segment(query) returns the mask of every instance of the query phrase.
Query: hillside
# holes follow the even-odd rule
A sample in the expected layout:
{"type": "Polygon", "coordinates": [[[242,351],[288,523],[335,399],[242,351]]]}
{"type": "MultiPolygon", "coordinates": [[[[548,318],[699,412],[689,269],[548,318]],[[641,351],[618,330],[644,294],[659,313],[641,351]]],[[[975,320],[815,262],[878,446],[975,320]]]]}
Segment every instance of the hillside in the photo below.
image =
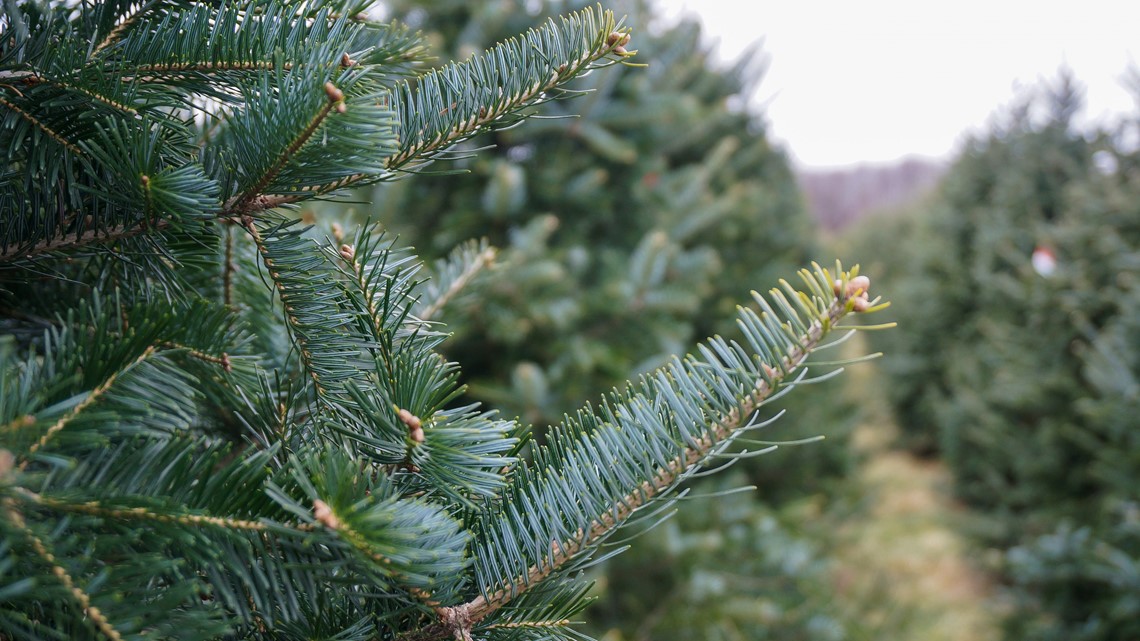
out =
{"type": "Polygon", "coordinates": [[[822,170],[800,170],[797,175],[807,206],[813,217],[827,231],[838,230],[870,213],[904,205],[922,196],[934,187],[946,169],[940,161],[920,158],[908,158],[892,164],[859,165],[854,167],[822,170]]]}

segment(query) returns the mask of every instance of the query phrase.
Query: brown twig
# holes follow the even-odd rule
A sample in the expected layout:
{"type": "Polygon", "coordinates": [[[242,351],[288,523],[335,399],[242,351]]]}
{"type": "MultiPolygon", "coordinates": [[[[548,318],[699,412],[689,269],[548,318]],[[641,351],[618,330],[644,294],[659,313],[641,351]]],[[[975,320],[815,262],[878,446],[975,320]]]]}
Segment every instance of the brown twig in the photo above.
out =
{"type": "Polygon", "coordinates": [[[131,237],[150,232],[163,230],[170,226],[170,222],[164,219],[144,221],[131,225],[124,225],[101,229],[93,229],[65,234],[59,237],[43,240],[25,249],[18,247],[5,248],[0,254],[0,262],[8,262],[32,257],[41,254],[64,250],[94,243],[103,243],[131,237]]]}

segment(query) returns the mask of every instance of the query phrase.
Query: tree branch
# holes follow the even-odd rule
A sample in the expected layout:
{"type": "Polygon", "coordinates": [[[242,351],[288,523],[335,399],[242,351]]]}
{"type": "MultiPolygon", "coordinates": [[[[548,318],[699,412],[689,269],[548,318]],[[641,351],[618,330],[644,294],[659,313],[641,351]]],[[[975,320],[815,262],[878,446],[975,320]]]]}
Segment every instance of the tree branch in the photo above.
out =
{"type": "Polygon", "coordinates": [[[123,225],[107,228],[68,233],[60,237],[41,241],[24,250],[20,250],[18,247],[6,248],[0,253],[0,262],[9,262],[33,257],[37,255],[98,243],[110,242],[139,235],[144,233],[163,230],[170,226],[170,221],[163,219],[144,220],[132,225],[123,225]]]}
{"type": "Polygon", "coordinates": [[[468,118],[449,130],[434,137],[430,140],[411,145],[386,161],[386,166],[391,171],[396,171],[418,158],[422,158],[462,140],[467,139],[509,113],[525,107],[539,100],[543,95],[586,70],[592,64],[615,52],[620,46],[608,40],[603,46],[586,52],[576,60],[553,71],[545,82],[538,83],[526,90],[508,98],[500,104],[488,109],[481,107],[477,113],[471,114],[468,118]]]}
{"type": "Polygon", "coordinates": [[[50,138],[74,154],[81,156],[83,155],[82,151],[76,146],[67,140],[61,135],[50,128],[34,116],[21,108],[0,97],[0,104],[26,120],[46,134],[50,138]]]}
{"type": "Polygon", "coordinates": [[[138,10],[127,16],[107,34],[108,35],[93,48],[91,55],[93,57],[102,51],[102,50],[118,41],[126,32],[141,16],[143,12],[141,9],[146,5],[142,5],[138,10]]]}
{"type": "MultiPolygon", "coordinates": [[[[545,94],[586,71],[594,64],[612,54],[624,57],[632,56],[635,52],[626,51],[622,44],[628,43],[629,37],[623,33],[617,39],[613,33],[597,47],[583,53],[579,58],[552,71],[549,78],[509,97],[489,109],[484,106],[444,132],[439,132],[429,140],[411,144],[385,161],[385,167],[389,174],[395,174],[416,161],[427,163],[434,154],[475,135],[511,113],[540,102],[545,94]]],[[[362,180],[374,177],[366,174],[356,174],[311,190],[320,193],[327,193],[342,189],[362,180]]],[[[457,106],[453,105],[443,111],[440,115],[457,106]]]]}
{"type": "MultiPolygon", "coordinates": [[[[837,288],[836,295],[823,318],[813,322],[794,347],[786,352],[778,366],[764,366],[770,380],[758,380],[754,389],[738,406],[715,423],[708,434],[685,449],[683,453],[656,471],[655,475],[621,498],[584,528],[564,541],[552,541],[550,554],[541,562],[531,567],[525,576],[518,576],[510,586],[457,606],[438,608],[439,622],[398,637],[403,641],[441,641],[445,639],[469,639],[472,626],[504,606],[517,596],[547,578],[575,558],[578,554],[596,544],[629,519],[638,509],[673,485],[689,470],[703,461],[717,445],[730,438],[778,387],[779,383],[800,367],[839,320],[849,312],[867,308],[867,285],[861,290],[848,290],[845,296],[837,288]]],[[[868,281],[861,276],[860,284],[868,281]]]]}
{"type": "Polygon", "coordinates": [[[430,320],[455,296],[482,270],[494,262],[496,255],[496,249],[488,248],[478,254],[475,260],[457,277],[451,282],[446,291],[442,292],[439,296],[422,310],[418,315],[419,319],[425,321],[430,320]]]}
{"type": "Polygon", "coordinates": [[[270,274],[272,283],[278,291],[285,317],[297,343],[299,355],[319,394],[324,395],[327,391],[315,371],[312,363],[313,355],[307,340],[302,330],[303,325],[293,312],[292,297],[282,282],[280,269],[270,255],[269,249],[252,216],[247,215],[242,217],[242,224],[251,236],[266,268],[270,274]]]}
{"type": "Polygon", "coordinates": [[[98,608],[92,605],[90,597],[86,592],[77,586],[69,573],[58,561],[45,544],[26,524],[22,516],[13,505],[10,498],[5,503],[5,511],[7,519],[16,526],[29,542],[36,554],[51,567],[52,574],[74,598],[84,615],[89,617],[101,634],[111,641],[122,641],[122,636],[110,623],[98,608]]]}
{"type": "MultiPolygon", "coordinates": [[[[196,514],[178,514],[157,512],[141,507],[107,507],[95,501],[80,503],[67,502],[43,496],[23,488],[16,488],[15,493],[21,500],[56,511],[83,514],[105,518],[141,520],[195,526],[207,525],[232,530],[265,531],[270,529],[269,524],[245,519],[237,519],[196,514]]],[[[290,524],[285,527],[301,531],[312,531],[312,526],[305,524],[290,524]]]]}
{"type": "Polygon", "coordinates": [[[243,214],[270,208],[268,202],[257,202],[250,208],[249,203],[259,197],[263,197],[262,192],[285,167],[292,158],[308,141],[324,121],[334,110],[340,113],[345,113],[344,93],[329,81],[324,88],[328,99],[306,127],[285,149],[274,163],[259,180],[255,185],[233,198],[223,206],[221,215],[243,214]]]}
{"type": "Polygon", "coordinates": [[[30,447],[19,467],[20,470],[24,470],[30,461],[29,457],[45,445],[53,437],[62,430],[77,416],[93,403],[97,401],[114,383],[119,377],[155,353],[155,346],[149,346],[133,361],[125,367],[111,375],[92,391],[70,411],[59,419],[43,434],[39,440],[30,447]]]}

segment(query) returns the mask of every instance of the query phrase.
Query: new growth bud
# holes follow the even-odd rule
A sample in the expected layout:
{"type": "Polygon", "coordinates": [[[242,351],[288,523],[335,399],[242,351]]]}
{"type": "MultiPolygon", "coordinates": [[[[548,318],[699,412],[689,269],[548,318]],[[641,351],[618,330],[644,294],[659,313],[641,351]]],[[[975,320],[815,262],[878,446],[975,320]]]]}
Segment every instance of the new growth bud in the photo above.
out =
{"type": "Polygon", "coordinates": [[[612,51],[619,54],[624,54],[628,53],[624,46],[629,43],[631,38],[628,33],[613,32],[608,35],[607,44],[612,47],[612,51]]]}
{"type": "Polygon", "coordinates": [[[865,297],[868,295],[870,286],[870,281],[868,277],[864,276],[856,276],[847,283],[846,293],[848,297],[859,296],[865,297]]]}
{"type": "Polygon", "coordinates": [[[5,479],[14,468],[15,464],[15,457],[13,453],[6,449],[0,449],[0,479],[5,479]]]}
{"type": "Polygon", "coordinates": [[[326,94],[330,102],[334,104],[335,108],[338,113],[344,113],[346,109],[344,102],[344,93],[331,82],[326,82],[325,87],[326,94]]]}
{"type": "Polygon", "coordinates": [[[400,408],[397,413],[398,418],[409,428],[409,434],[412,440],[419,444],[425,441],[425,435],[422,426],[422,421],[417,417],[407,410],[400,408]]]}
{"type": "Polygon", "coordinates": [[[315,519],[330,529],[334,530],[339,529],[340,525],[339,521],[333,513],[329,505],[320,499],[314,500],[314,506],[313,510],[315,519]]]}
{"type": "Polygon", "coordinates": [[[833,284],[833,293],[844,300],[849,300],[852,306],[852,310],[856,312],[863,312],[868,310],[871,306],[869,297],[870,281],[868,277],[864,276],[856,276],[845,283],[841,280],[835,280],[833,284]]]}

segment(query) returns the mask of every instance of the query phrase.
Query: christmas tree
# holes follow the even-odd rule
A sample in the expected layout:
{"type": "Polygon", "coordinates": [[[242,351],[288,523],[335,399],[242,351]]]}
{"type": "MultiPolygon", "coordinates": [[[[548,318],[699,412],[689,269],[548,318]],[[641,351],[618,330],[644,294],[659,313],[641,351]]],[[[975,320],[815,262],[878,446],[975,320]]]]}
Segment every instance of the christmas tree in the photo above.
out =
{"type": "Polygon", "coordinates": [[[484,260],[481,251],[466,251],[435,267],[430,285],[416,257],[375,225],[326,220],[313,227],[294,208],[300,203],[420,171],[475,134],[516,124],[536,104],[574,94],[565,87],[586,72],[626,61],[633,55],[630,31],[601,9],[572,12],[458,63],[423,72],[426,46],[405,27],[373,21],[358,2],[219,4],[161,0],[78,4],[11,2],[0,26],[0,143],[8,152],[0,198],[0,323],[0,637],[15,639],[502,639],[573,638],[572,618],[589,602],[583,571],[626,524],[656,517],[676,498],[678,486],[764,422],[756,414],[774,396],[812,378],[804,362],[857,312],[876,310],[867,278],[840,268],[804,270],[800,290],[786,283],[739,312],[740,341],[714,338],[602,400],[566,417],[536,444],[526,427],[459,399],[458,366],[438,354],[446,335],[432,320],[484,260]]]}
{"type": "MultiPolygon", "coordinates": [[[[476,298],[452,306],[445,319],[456,335],[447,352],[465,365],[474,395],[538,425],[554,423],[586,398],[595,398],[637,374],[651,370],[708,335],[733,331],[728,319],[754,282],[770,282],[815,257],[812,229],[785,155],[767,140],[763,119],[744,106],[763,64],[758,55],[746,56],[732,66],[717,63],[705,47],[697,21],[685,20],[639,36],[637,61],[645,67],[626,66],[576,80],[571,87],[581,98],[545,105],[539,121],[468,141],[469,157],[450,166],[465,173],[378,185],[367,195],[384,214],[384,224],[428,257],[442,257],[471,238],[485,238],[501,250],[495,260],[501,272],[476,298]]],[[[478,4],[438,2],[394,5],[398,16],[450,43],[455,57],[486,47],[567,4],[503,0],[478,4]]],[[[640,25],[654,16],[646,2],[627,2],[621,9],[640,25]]]]}
{"type": "Polygon", "coordinates": [[[1064,74],[1055,85],[1022,97],[989,134],[972,142],[951,169],[923,219],[899,228],[905,251],[887,259],[898,302],[897,312],[910,331],[882,337],[878,346],[900,356],[884,362],[895,406],[912,445],[943,456],[955,473],[958,494],[989,517],[979,534],[1006,553],[999,568],[1019,605],[1009,622],[1009,639],[1133,639],[1138,635],[1140,544],[1137,480],[1140,475],[1140,447],[1134,419],[1140,407],[1140,326],[1137,322],[1137,267],[1140,263],[1140,157],[1130,141],[1138,126],[1134,116],[1114,130],[1082,132],[1075,121],[1083,100],[1073,78],[1064,74]]]}

